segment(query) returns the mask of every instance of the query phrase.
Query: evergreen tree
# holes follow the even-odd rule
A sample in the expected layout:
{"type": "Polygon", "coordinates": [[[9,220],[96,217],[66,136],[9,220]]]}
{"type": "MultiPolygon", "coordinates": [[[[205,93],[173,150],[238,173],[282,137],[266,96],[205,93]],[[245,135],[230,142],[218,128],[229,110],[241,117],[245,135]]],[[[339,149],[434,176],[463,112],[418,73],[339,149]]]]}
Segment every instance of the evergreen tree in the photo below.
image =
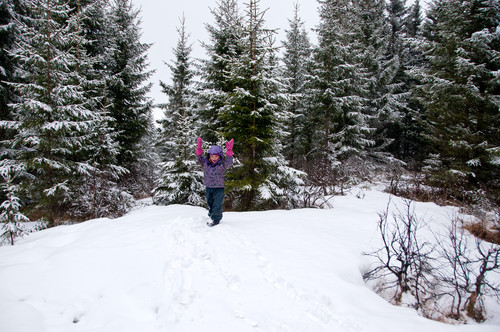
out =
{"type": "Polygon", "coordinates": [[[402,128],[403,128],[403,136],[400,143],[401,149],[400,158],[406,161],[410,158],[418,169],[428,150],[428,146],[424,136],[423,124],[424,120],[424,107],[418,99],[414,97],[414,87],[419,85],[420,83],[412,73],[420,70],[426,65],[423,54],[422,45],[425,44],[422,32],[422,13],[419,0],[415,0],[409,10],[409,14],[406,21],[405,32],[407,38],[404,43],[404,59],[403,64],[405,71],[405,76],[409,78],[410,93],[409,104],[407,109],[404,113],[402,128]]]}
{"type": "Polygon", "coordinates": [[[284,154],[293,167],[303,167],[305,162],[305,156],[311,148],[311,135],[313,131],[309,115],[310,109],[307,96],[308,90],[308,82],[310,74],[312,49],[307,33],[304,27],[304,23],[299,16],[299,7],[296,3],[293,20],[289,20],[290,29],[286,31],[286,41],[283,42],[284,50],[283,61],[285,66],[283,75],[286,92],[291,99],[286,110],[288,115],[285,121],[285,129],[288,134],[283,144],[284,154]]]}
{"type": "Polygon", "coordinates": [[[363,107],[366,100],[362,97],[367,95],[364,77],[364,68],[361,57],[359,41],[353,38],[356,25],[359,21],[351,2],[347,0],[319,0],[320,6],[320,23],[317,29],[318,35],[318,45],[314,51],[314,57],[315,65],[311,81],[311,102],[313,106],[315,129],[313,140],[313,148],[310,154],[311,169],[306,172],[320,185],[330,184],[335,181],[341,163],[353,157],[365,154],[367,147],[374,143],[368,136],[372,131],[368,124],[363,107]]]}
{"type": "Polygon", "coordinates": [[[16,195],[17,187],[13,184],[13,180],[11,176],[2,174],[3,180],[6,182],[1,186],[6,196],[6,200],[1,205],[0,221],[3,225],[0,229],[2,231],[0,244],[8,241],[12,245],[14,245],[14,238],[21,236],[24,231],[24,226],[23,222],[29,222],[28,218],[20,212],[20,200],[16,195]]]}
{"type": "MultiPolygon", "coordinates": [[[[17,0],[5,0],[0,3],[0,121],[13,119],[13,117],[9,104],[18,101],[18,97],[15,91],[9,83],[20,82],[19,71],[19,65],[17,60],[14,56],[16,41],[20,40],[22,37],[19,27],[19,22],[23,22],[26,14],[23,1],[17,0]]],[[[5,146],[5,142],[9,141],[15,133],[14,129],[4,126],[0,126],[0,158],[4,158],[9,157],[9,147],[5,146]]]]}
{"type": "Polygon", "coordinates": [[[196,112],[196,96],[193,79],[194,74],[190,57],[191,47],[188,41],[188,35],[185,30],[185,21],[183,17],[179,30],[179,40],[174,51],[175,61],[173,65],[169,65],[172,73],[172,85],[168,85],[163,82],[161,84],[163,91],[169,98],[168,104],[163,105],[165,118],[162,122],[161,136],[159,146],[161,162],[161,175],[158,185],[155,190],[154,201],[161,204],[182,204],[203,205],[204,200],[203,181],[199,166],[194,154],[196,139],[194,116],[196,112]]]}
{"type": "Polygon", "coordinates": [[[77,189],[78,194],[73,201],[72,210],[75,217],[87,219],[108,216],[120,217],[132,204],[132,197],[119,187],[118,182],[129,172],[126,168],[117,165],[119,150],[117,139],[117,134],[109,124],[114,120],[109,115],[106,93],[106,66],[105,61],[107,52],[106,27],[106,18],[105,13],[107,2],[103,0],[76,0],[73,9],[74,24],[78,26],[81,34],[85,37],[85,44],[75,46],[80,49],[92,60],[80,65],[78,69],[85,78],[84,93],[88,101],[87,108],[95,116],[96,124],[89,137],[89,144],[80,151],[80,158],[92,166],[92,171],[82,177],[77,189]]]}
{"type": "Polygon", "coordinates": [[[107,62],[111,56],[110,55],[111,46],[110,46],[107,26],[109,25],[107,13],[109,0],[72,0],[77,2],[74,11],[81,13],[79,21],[81,32],[87,42],[83,45],[87,54],[92,60],[91,66],[85,74],[89,81],[96,82],[99,86],[95,88],[97,94],[105,96],[106,84],[106,77],[108,73],[106,70],[107,62]]]}
{"type": "Polygon", "coordinates": [[[283,120],[279,110],[283,104],[282,93],[282,85],[278,83],[278,64],[276,56],[276,49],[273,45],[273,36],[275,31],[264,28],[264,12],[259,9],[259,1],[252,0],[247,5],[245,12],[244,34],[240,46],[243,51],[240,57],[232,59],[230,66],[230,78],[236,87],[228,94],[229,98],[220,113],[224,136],[227,140],[234,137],[237,162],[228,174],[227,188],[230,195],[229,203],[234,203],[239,209],[262,208],[279,205],[289,205],[294,203],[288,201],[284,188],[297,186],[297,175],[294,170],[288,168],[286,162],[281,154],[281,139],[283,132],[279,122],[283,120]]]}
{"type": "Polygon", "coordinates": [[[201,124],[200,134],[206,142],[214,144],[222,144],[223,140],[221,129],[223,128],[220,117],[220,113],[226,104],[230,94],[237,86],[237,82],[233,81],[230,76],[230,64],[236,59],[240,57],[243,52],[243,48],[240,41],[243,37],[243,21],[236,0],[221,0],[216,8],[211,11],[214,17],[215,25],[207,25],[207,29],[210,39],[210,43],[203,44],[208,56],[207,60],[201,60],[201,66],[200,75],[203,80],[201,86],[199,93],[202,104],[198,113],[201,124]]]}
{"type": "Polygon", "coordinates": [[[440,165],[439,169],[440,181],[445,181],[445,185],[472,184],[487,184],[491,187],[498,187],[499,183],[491,179],[498,179],[499,123],[498,115],[500,86],[497,79],[497,73],[500,67],[500,45],[498,31],[500,20],[500,5],[498,1],[480,0],[460,1],[456,0],[446,1],[437,0],[432,3],[424,31],[428,42],[427,57],[428,65],[420,77],[423,83],[419,88],[420,97],[426,108],[426,113],[428,137],[432,145],[433,151],[440,165]]]}
{"type": "MultiPolygon", "coordinates": [[[[13,101],[12,92],[7,82],[14,82],[14,62],[11,53],[13,50],[17,32],[15,28],[14,15],[12,1],[2,1],[0,4],[0,120],[6,120],[10,118],[10,111],[7,105],[13,101]]],[[[7,133],[3,130],[0,130],[0,140],[5,139],[7,133]]]]}
{"type": "Polygon", "coordinates": [[[394,92],[406,92],[405,96],[401,98],[395,111],[401,115],[393,118],[386,124],[387,132],[386,137],[393,139],[387,150],[391,152],[396,157],[402,159],[402,153],[404,142],[403,115],[408,107],[409,89],[404,63],[404,56],[405,48],[404,41],[405,37],[404,32],[406,28],[406,22],[409,10],[406,6],[406,0],[390,0],[387,4],[388,20],[390,24],[390,38],[387,47],[389,56],[397,60],[398,66],[393,82],[398,85],[394,92]]]}
{"type": "MultiPolygon", "coordinates": [[[[398,121],[401,111],[405,106],[401,98],[402,94],[398,89],[401,84],[395,80],[400,68],[400,55],[395,50],[401,47],[400,43],[391,32],[391,28],[385,14],[386,4],[384,0],[360,0],[354,2],[353,8],[355,17],[354,30],[354,39],[353,44],[355,48],[360,47],[357,52],[362,57],[354,57],[355,61],[360,60],[360,65],[363,69],[361,78],[364,91],[360,96],[363,100],[363,115],[369,128],[365,128],[373,133],[369,136],[372,141],[368,146],[371,156],[377,159],[385,159],[384,153],[391,140],[387,132],[387,125],[398,121]]],[[[393,20],[393,27],[397,27],[393,20]]]]}
{"type": "Polygon", "coordinates": [[[147,127],[147,134],[142,137],[139,143],[141,149],[138,154],[138,161],[135,168],[136,170],[133,179],[134,181],[130,183],[132,185],[125,187],[133,194],[135,198],[139,198],[150,197],[153,193],[154,189],[156,188],[160,170],[159,170],[158,166],[160,162],[160,158],[156,146],[159,140],[159,135],[158,130],[152,118],[147,127]]]}
{"type": "Polygon", "coordinates": [[[113,119],[111,126],[118,135],[119,149],[118,164],[132,170],[132,177],[137,173],[133,165],[138,159],[138,154],[141,149],[139,142],[148,133],[148,129],[151,122],[151,113],[152,103],[147,94],[150,89],[151,84],[143,85],[151,75],[152,71],[147,71],[147,51],[151,45],[140,42],[139,11],[133,9],[131,0],[113,0],[110,11],[107,16],[109,29],[107,37],[110,50],[108,56],[105,60],[107,71],[107,103],[109,103],[109,114],[113,119]]]}
{"type": "Polygon", "coordinates": [[[25,83],[12,84],[21,99],[13,105],[14,120],[3,124],[18,131],[9,144],[15,153],[14,162],[20,164],[23,169],[32,175],[32,179],[22,182],[30,200],[36,202],[52,224],[56,222],[58,215],[63,214],[70,203],[74,188],[73,184],[82,175],[87,174],[92,168],[79,158],[80,150],[88,144],[89,131],[96,125],[94,116],[87,110],[88,101],[84,93],[84,79],[77,68],[87,62],[81,48],[73,46],[85,44],[75,24],[71,24],[70,9],[66,2],[62,1],[32,1],[26,3],[31,18],[20,28],[25,38],[20,40],[16,55],[21,65],[21,74],[25,83]]]}
{"type": "Polygon", "coordinates": [[[408,11],[408,15],[406,16],[405,29],[406,34],[411,38],[414,38],[421,35],[422,25],[422,10],[420,4],[420,0],[415,0],[408,11]]]}
{"type": "Polygon", "coordinates": [[[418,0],[408,7],[405,0],[391,0],[388,7],[389,19],[391,26],[391,35],[389,47],[389,54],[398,60],[398,69],[392,83],[396,87],[394,91],[397,98],[396,110],[400,114],[387,124],[387,137],[393,140],[387,150],[395,156],[395,157],[406,162],[417,162],[422,160],[425,148],[421,127],[422,121],[422,106],[412,98],[412,90],[416,83],[415,79],[411,76],[411,72],[423,65],[422,56],[420,49],[421,39],[421,18],[420,5],[418,0]]]}
{"type": "MultiPolygon", "coordinates": [[[[6,197],[6,198],[0,206],[0,222],[2,225],[0,228],[1,233],[0,238],[1,238],[0,245],[4,243],[9,243],[14,246],[15,242],[15,238],[22,236],[27,232],[25,223],[30,221],[20,210],[21,202],[17,195],[19,188],[14,182],[15,178],[19,173],[11,168],[2,168],[0,175],[2,178],[2,189],[6,197]]],[[[37,224],[35,228],[41,228],[41,224],[37,224]]]]}

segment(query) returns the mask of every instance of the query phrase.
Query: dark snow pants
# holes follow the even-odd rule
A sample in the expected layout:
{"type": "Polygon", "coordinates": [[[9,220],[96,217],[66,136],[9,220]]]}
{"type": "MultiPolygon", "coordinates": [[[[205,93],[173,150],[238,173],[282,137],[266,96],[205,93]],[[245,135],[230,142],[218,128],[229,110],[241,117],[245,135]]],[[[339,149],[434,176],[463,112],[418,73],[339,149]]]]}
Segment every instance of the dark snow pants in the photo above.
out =
{"type": "Polygon", "coordinates": [[[224,195],[224,188],[210,188],[206,187],[206,198],[209,210],[208,214],[215,224],[219,223],[222,218],[224,195]]]}

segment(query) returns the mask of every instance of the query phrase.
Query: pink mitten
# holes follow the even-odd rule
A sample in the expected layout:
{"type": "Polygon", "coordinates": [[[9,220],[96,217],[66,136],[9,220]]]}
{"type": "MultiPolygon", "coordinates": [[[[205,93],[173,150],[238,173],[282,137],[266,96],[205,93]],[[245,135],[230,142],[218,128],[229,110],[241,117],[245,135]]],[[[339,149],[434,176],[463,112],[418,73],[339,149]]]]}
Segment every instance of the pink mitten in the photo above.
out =
{"type": "Polygon", "coordinates": [[[198,145],[197,144],[196,154],[197,156],[201,156],[203,154],[202,145],[202,139],[200,136],[197,141],[198,145]]]}
{"type": "Polygon", "coordinates": [[[233,150],[232,152],[234,141],[234,139],[229,140],[231,141],[225,143],[226,149],[226,156],[233,156],[233,150]]]}

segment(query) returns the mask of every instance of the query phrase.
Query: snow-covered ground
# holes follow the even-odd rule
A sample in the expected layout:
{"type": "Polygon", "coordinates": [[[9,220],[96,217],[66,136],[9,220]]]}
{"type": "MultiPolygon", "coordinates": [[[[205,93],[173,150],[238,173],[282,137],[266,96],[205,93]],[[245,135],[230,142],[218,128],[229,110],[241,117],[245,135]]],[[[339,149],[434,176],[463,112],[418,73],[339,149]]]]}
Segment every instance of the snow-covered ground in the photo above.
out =
{"type": "MultiPolygon", "coordinates": [[[[180,206],[145,206],[117,219],[98,219],[70,226],[62,226],[35,233],[11,246],[0,247],[0,332],[163,332],[167,331],[206,332],[282,331],[389,332],[500,331],[500,306],[494,301],[490,302],[488,322],[482,324],[450,325],[425,319],[409,308],[393,306],[369,289],[360,276],[369,258],[361,254],[378,246],[377,213],[385,209],[390,196],[375,189],[333,198],[333,209],[300,209],[291,211],[227,212],[221,224],[213,228],[205,226],[206,210],[198,207],[180,206]]],[[[439,207],[430,203],[416,203],[414,211],[438,228],[457,211],[450,207],[439,207]]]]}

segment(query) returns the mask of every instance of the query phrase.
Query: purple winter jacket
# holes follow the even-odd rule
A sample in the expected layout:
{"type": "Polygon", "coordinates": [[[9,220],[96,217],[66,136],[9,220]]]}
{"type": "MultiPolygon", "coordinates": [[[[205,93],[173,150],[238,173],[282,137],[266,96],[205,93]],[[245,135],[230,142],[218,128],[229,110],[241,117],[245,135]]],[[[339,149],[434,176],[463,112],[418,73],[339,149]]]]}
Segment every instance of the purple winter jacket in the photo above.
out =
{"type": "Polygon", "coordinates": [[[212,146],[208,151],[206,158],[202,155],[198,156],[198,160],[203,169],[204,175],[204,185],[209,188],[224,188],[224,174],[227,169],[233,164],[233,156],[228,156],[224,157],[222,150],[219,146],[212,146]],[[217,163],[213,164],[209,161],[210,154],[219,154],[220,158],[217,163]]]}

